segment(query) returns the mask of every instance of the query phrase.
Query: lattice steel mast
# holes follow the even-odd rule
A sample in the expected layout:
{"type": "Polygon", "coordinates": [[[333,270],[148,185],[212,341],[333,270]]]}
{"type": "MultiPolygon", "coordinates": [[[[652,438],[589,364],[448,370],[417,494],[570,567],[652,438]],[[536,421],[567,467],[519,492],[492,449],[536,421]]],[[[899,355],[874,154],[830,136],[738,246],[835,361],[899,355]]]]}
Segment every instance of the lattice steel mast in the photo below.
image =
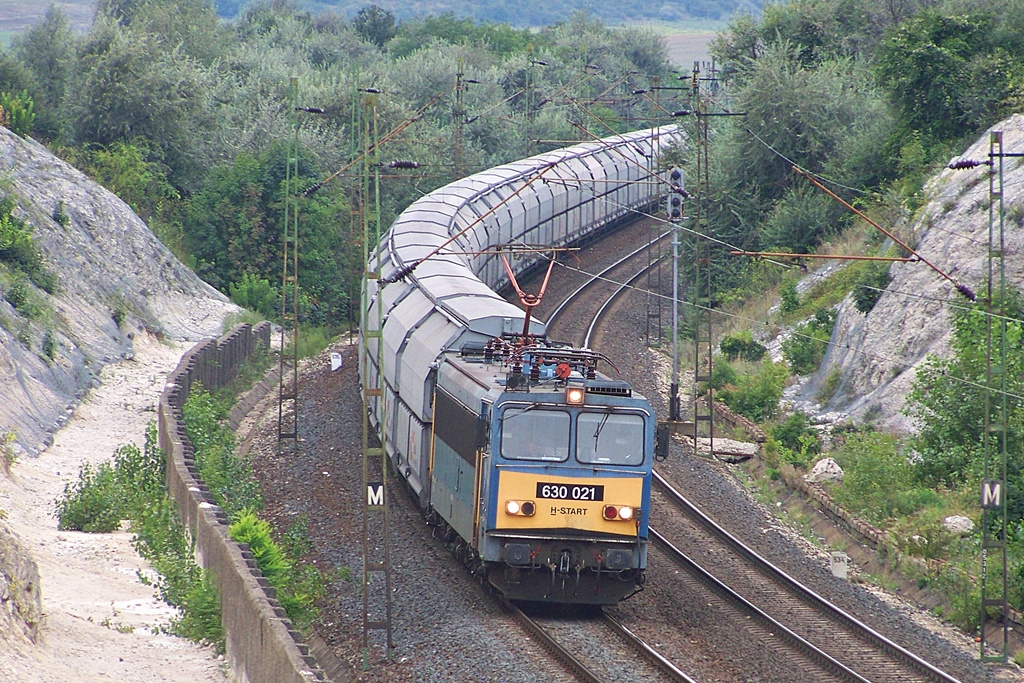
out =
{"type": "Polygon", "coordinates": [[[383,311],[381,274],[382,256],[378,246],[381,238],[379,185],[380,177],[377,131],[377,109],[372,94],[366,103],[372,112],[364,118],[364,141],[366,150],[372,150],[363,157],[363,262],[365,266],[360,311],[362,338],[360,353],[363,411],[362,456],[362,475],[366,497],[363,508],[363,567],[362,584],[363,606],[363,668],[369,668],[369,633],[374,630],[386,632],[386,658],[390,661],[394,648],[392,633],[391,584],[386,442],[387,406],[383,377],[383,311]],[[375,401],[379,406],[377,413],[380,426],[380,446],[371,446],[370,408],[375,401]],[[369,286],[371,281],[377,282],[375,330],[368,330],[367,325],[370,312],[369,286]],[[375,356],[377,371],[374,377],[368,372],[370,353],[375,356]],[[383,596],[380,585],[370,585],[373,574],[383,574],[383,596]],[[371,591],[374,598],[383,603],[384,619],[380,618],[381,604],[376,604],[376,611],[371,610],[371,591]],[[374,262],[371,267],[369,250],[372,245],[375,249],[374,262]],[[371,149],[371,121],[373,145],[371,149]]]}
{"type": "Polygon", "coordinates": [[[290,134],[286,158],[284,224],[282,239],[283,247],[282,287],[281,292],[281,345],[279,357],[278,448],[280,452],[283,440],[290,439],[297,441],[298,407],[297,395],[298,391],[298,333],[299,329],[298,312],[299,287],[298,280],[298,168],[299,146],[298,91],[297,78],[292,77],[289,83],[289,118],[290,134]],[[290,404],[291,410],[285,408],[290,404]]]}

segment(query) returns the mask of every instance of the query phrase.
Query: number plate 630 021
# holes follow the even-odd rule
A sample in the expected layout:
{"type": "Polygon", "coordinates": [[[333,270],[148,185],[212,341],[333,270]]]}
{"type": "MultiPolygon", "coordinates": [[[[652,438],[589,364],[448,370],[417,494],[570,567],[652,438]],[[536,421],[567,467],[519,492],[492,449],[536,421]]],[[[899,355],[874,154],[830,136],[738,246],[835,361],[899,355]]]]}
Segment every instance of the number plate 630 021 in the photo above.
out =
{"type": "Polygon", "coordinates": [[[555,499],[581,501],[604,501],[604,485],[596,485],[558,484],[554,483],[536,482],[536,497],[543,499],[555,499]]]}

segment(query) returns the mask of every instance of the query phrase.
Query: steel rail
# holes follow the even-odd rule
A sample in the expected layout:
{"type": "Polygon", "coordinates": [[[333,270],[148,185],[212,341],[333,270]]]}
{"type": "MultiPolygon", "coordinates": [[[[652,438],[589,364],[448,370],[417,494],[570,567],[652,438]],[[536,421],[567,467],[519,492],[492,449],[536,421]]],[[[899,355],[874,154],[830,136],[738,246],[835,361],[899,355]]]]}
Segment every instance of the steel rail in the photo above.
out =
{"type": "Polygon", "coordinates": [[[961,683],[958,679],[934,666],[873,629],[791,577],[727,531],[695,506],[655,470],[654,481],[681,507],[696,518],[699,523],[713,535],[726,543],[743,558],[764,571],[774,579],[821,612],[863,635],[877,647],[935,681],[946,683],[961,683]]]}
{"type": "Polygon", "coordinates": [[[623,638],[642,651],[652,663],[674,680],[684,683],[697,683],[696,679],[692,678],[620,622],[605,611],[601,611],[605,619],[613,629],[623,638]]]}
{"type": "Polygon", "coordinates": [[[588,683],[604,683],[606,682],[591,671],[571,653],[561,645],[535,621],[528,616],[514,604],[506,599],[501,598],[502,605],[511,612],[513,616],[526,630],[537,638],[541,645],[563,663],[574,676],[588,683]]]}
{"type": "Polygon", "coordinates": [[[595,283],[602,280],[602,278],[610,272],[649,248],[654,244],[671,234],[670,231],[666,231],[650,242],[645,244],[602,270],[598,273],[590,276],[590,278],[565,298],[548,317],[545,322],[546,327],[550,328],[553,323],[575,299],[580,293],[595,283]]]}
{"type": "Polygon", "coordinates": [[[616,299],[624,293],[633,289],[633,283],[644,275],[652,268],[660,264],[660,257],[657,261],[649,264],[635,274],[627,281],[619,286],[602,304],[594,316],[589,326],[585,336],[583,346],[589,348],[592,337],[599,323],[616,299]]]}
{"type": "Polygon", "coordinates": [[[745,610],[756,617],[771,629],[773,633],[780,633],[798,649],[806,654],[832,672],[856,683],[872,683],[796,633],[772,617],[721,581],[684,553],[673,545],[653,527],[649,527],[650,538],[667,552],[676,562],[695,574],[696,578],[726,599],[741,606],[745,610]]]}

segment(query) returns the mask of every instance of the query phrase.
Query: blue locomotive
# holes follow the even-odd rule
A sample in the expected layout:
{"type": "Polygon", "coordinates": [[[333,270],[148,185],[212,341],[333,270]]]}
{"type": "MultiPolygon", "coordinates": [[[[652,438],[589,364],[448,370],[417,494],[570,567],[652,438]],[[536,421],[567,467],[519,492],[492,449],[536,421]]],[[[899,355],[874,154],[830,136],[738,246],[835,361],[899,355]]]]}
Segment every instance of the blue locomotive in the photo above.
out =
{"type": "Polygon", "coordinates": [[[659,149],[680,139],[674,126],[623,135],[559,150],[476,174],[428,194],[407,208],[386,233],[370,262],[379,265],[381,279],[368,281],[360,367],[362,385],[379,390],[369,404],[371,419],[393,465],[463,559],[509,598],[567,603],[611,604],[634,592],[643,581],[656,420],[650,404],[627,384],[598,373],[600,354],[546,343],[544,325],[494,292],[543,258],[535,248],[511,266],[505,256],[515,246],[569,247],[658,204],[660,189],[655,177],[659,149]]]}

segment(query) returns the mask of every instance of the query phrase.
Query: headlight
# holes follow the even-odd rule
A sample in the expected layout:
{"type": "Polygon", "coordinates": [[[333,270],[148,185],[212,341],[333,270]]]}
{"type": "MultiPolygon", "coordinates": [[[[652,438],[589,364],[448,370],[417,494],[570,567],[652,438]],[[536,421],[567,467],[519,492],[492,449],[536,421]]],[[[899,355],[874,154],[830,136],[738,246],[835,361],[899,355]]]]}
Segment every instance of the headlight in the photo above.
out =
{"type": "Polygon", "coordinates": [[[615,520],[620,521],[629,521],[633,519],[636,511],[634,507],[625,505],[620,506],[614,505],[605,505],[602,511],[602,515],[605,520],[611,521],[615,520]]]}
{"type": "Polygon", "coordinates": [[[509,500],[506,502],[505,509],[507,514],[513,516],[532,516],[535,514],[536,508],[534,501],[525,501],[509,500]]]}
{"type": "Polygon", "coordinates": [[[566,392],[566,401],[568,405],[576,406],[580,406],[584,404],[585,389],[581,387],[570,387],[566,392]]]}

